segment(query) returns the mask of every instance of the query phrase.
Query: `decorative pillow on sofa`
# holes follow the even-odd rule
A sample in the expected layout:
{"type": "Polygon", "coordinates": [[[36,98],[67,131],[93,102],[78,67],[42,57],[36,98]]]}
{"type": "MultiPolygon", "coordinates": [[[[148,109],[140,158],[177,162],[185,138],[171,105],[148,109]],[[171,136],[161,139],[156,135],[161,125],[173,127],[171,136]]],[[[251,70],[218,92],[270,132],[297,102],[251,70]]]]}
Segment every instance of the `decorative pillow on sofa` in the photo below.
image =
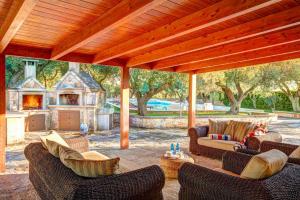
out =
{"type": "Polygon", "coordinates": [[[231,136],[234,141],[236,141],[241,142],[251,129],[252,127],[253,129],[253,124],[252,122],[236,121],[230,121],[230,122],[225,131],[224,134],[229,135],[231,136]]]}
{"type": "Polygon", "coordinates": [[[70,159],[65,159],[65,162],[67,162],[70,169],[78,175],[80,176],[87,177],[96,177],[104,175],[110,175],[114,174],[119,167],[119,162],[120,158],[119,157],[115,158],[102,160],[85,160],[87,159],[82,160],[70,159]]]}
{"type": "Polygon", "coordinates": [[[57,133],[53,131],[52,133],[46,136],[42,136],[40,137],[41,141],[43,147],[49,151],[50,153],[56,157],[60,157],[59,156],[58,150],[59,152],[58,146],[57,144],[63,145],[64,146],[69,147],[69,146],[63,138],[57,133]],[[49,147],[47,143],[47,139],[48,141],[52,141],[56,143],[58,143],[56,144],[51,144],[54,146],[49,147]]]}
{"type": "Polygon", "coordinates": [[[229,140],[230,141],[231,140],[231,136],[229,135],[228,135],[222,134],[224,135],[220,134],[209,134],[208,137],[213,140],[229,140]]]}
{"type": "MultiPolygon", "coordinates": [[[[79,152],[75,150],[65,146],[60,145],[59,148],[59,157],[62,163],[69,168],[71,167],[67,164],[69,163],[64,160],[66,159],[84,159],[84,156],[79,152]]],[[[48,144],[49,142],[53,143],[53,142],[47,140],[48,144]]]]}
{"type": "Polygon", "coordinates": [[[230,121],[226,121],[216,120],[209,119],[209,130],[208,134],[224,134],[224,132],[226,129],[230,121]]]}
{"type": "Polygon", "coordinates": [[[254,179],[261,179],[269,177],[273,175],[282,170],[286,163],[288,159],[287,155],[284,153],[276,149],[272,149],[272,150],[253,156],[244,169],[241,174],[241,178],[254,179]]]}
{"type": "Polygon", "coordinates": [[[300,159],[300,146],[294,150],[289,156],[291,158],[293,158],[300,159]]]}
{"type": "Polygon", "coordinates": [[[112,159],[102,154],[95,151],[92,151],[80,153],[75,150],[72,149],[64,146],[59,146],[59,153],[61,162],[67,167],[69,168],[75,173],[80,176],[87,177],[97,177],[103,175],[110,175],[115,174],[115,173],[119,166],[119,162],[120,158],[114,158],[112,159]]]}

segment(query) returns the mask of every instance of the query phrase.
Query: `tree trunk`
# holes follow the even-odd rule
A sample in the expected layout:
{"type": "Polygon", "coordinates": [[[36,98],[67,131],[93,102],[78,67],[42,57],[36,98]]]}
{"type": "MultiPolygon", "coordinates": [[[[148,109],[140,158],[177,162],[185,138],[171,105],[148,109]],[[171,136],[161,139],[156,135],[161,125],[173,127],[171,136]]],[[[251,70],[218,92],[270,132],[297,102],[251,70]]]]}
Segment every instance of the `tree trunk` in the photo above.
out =
{"type": "Polygon", "coordinates": [[[300,111],[299,98],[300,97],[288,96],[290,101],[291,101],[292,107],[293,107],[293,111],[300,111]]]}
{"type": "Polygon", "coordinates": [[[141,116],[145,116],[147,113],[147,104],[148,100],[147,100],[143,97],[139,97],[139,95],[137,95],[138,110],[138,114],[141,116]]]}

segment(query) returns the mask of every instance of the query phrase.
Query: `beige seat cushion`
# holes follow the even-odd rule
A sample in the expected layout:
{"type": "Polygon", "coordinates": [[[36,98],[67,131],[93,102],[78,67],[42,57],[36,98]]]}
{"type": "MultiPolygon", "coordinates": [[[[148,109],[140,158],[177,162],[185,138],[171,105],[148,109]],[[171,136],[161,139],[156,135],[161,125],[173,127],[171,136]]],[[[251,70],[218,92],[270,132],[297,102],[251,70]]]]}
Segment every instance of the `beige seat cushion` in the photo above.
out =
{"type": "Polygon", "coordinates": [[[288,159],[287,155],[284,153],[276,149],[272,149],[272,150],[253,156],[244,169],[241,174],[241,178],[256,179],[260,179],[267,178],[281,171],[282,169],[285,165],[288,159]]]}
{"type": "Polygon", "coordinates": [[[234,151],[234,145],[238,142],[234,141],[217,140],[212,140],[208,137],[199,137],[197,141],[199,145],[201,145],[214,148],[230,151],[234,151]]]}
{"type": "Polygon", "coordinates": [[[289,156],[291,158],[293,158],[300,159],[300,146],[294,150],[289,156]]]}
{"type": "Polygon", "coordinates": [[[226,129],[230,121],[226,121],[216,120],[209,119],[209,130],[208,134],[224,134],[224,132],[226,129]]]}
{"type": "Polygon", "coordinates": [[[225,131],[224,130],[224,134],[230,135],[232,139],[236,141],[241,142],[251,129],[253,129],[253,124],[252,122],[234,121],[230,121],[230,122],[227,127],[225,131]]]}
{"type": "Polygon", "coordinates": [[[59,157],[59,145],[63,145],[64,146],[69,147],[69,146],[66,142],[58,133],[54,132],[46,136],[42,136],[40,137],[41,141],[43,147],[49,151],[50,153],[56,157],[59,157]],[[50,141],[57,143],[55,144],[51,143],[51,146],[48,145],[47,140],[50,141]]]}

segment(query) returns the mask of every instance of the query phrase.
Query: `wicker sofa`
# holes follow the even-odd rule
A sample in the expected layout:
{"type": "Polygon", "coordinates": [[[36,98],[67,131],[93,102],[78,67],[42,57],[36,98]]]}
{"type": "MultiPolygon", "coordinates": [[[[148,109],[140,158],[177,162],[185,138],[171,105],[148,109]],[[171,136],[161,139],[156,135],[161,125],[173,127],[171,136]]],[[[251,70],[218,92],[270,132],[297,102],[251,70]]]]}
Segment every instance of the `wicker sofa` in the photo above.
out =
{"type": "MultiPolygon", "coordinates": [[[[277,149],[283,152],[288,156],[297,148],[300,146],[291,144],[283,143],[268,141],[263,141],[261,144],[261,146],[259,151],[255,150],[245,149],[238,149],[237,152],[244,153],[252,155],[258,154],[259,153],[268,151],[272,149],[277,149]]],[[[290,158],[289,157],[288,162],[300,165],[300,159],[294,158],[290,158]]]]}
{"type": "MultiPolygon", "coordinates": [[[[39,195],[43,200],[66,199],[147,199],[163,199],[162,191],[165,181],[164,172],[157,166],[152,166],[129,172],[110,176],[106,176],[95,178],[86,178],[78,176],[72,171],[61,163],[59,159],[53,156],[46,150],[42,147],[41,142],[29,144],[25,149],[25,155],[29,162],[29,177],[31,182],[39,195]]],[[[88,141],[80,136],[79,138],[74,138],[66,139],[66,142],[73,148],[81,152],[88,151],[88,141]]]]}
{"type": "MultiPolygon", "coordinates": [[[[232,141],[213,140],[207,141],[207,138],[209,130],[209,126],[200,126],[198,127],[191,128],[188,130],[188,134],[190,138],[189,151],[193,154],[199,155],[221,160],[224,153],[228,151],[234,151],[233,145],[238,142],[232,141]],[[207,145],[199,144],[199,140],[205,140],[205,142],[210,144],[211,145],[207,145]],[[217,144],[222,143],[222,146],[217,144]]],[[[282,140],[282,138],[280,134],[276,133],[269,133],[269,134],[261,136],[249,137],[246,142],[245,145],[246,145],[248,149],[258,150],[262,141],[267,140],[279,142],[283,141],[282,140]]]]}
{"type": "MultiPolygon", "coordinates": [[[[202,199],[225,200],[229,199],[234,200],[278,200],[297,200],[300,196],[300,166],[288,163],[280,172],[268,178],[259,180],[243,179],[237,176],[228,175],[228,174],[213,170],[193,164],[186,163],[182,165],[179,171],[179,182],[181,186],[179,193],[179,200],[185,200],[202,199]]],[[[234,152],[226,152],[223,157],[223,169],[236,174],[239,175],[251,158],[251,155],[234,152]]]]}

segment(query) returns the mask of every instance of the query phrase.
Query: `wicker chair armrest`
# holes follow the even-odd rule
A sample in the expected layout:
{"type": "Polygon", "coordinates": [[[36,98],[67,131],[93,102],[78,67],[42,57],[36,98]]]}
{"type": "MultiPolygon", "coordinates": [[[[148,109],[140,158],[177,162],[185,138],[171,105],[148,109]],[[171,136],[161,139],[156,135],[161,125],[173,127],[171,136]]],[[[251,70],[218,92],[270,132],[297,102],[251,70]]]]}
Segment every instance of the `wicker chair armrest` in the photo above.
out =
{"type": "Polygon", "coordinates": [[[300,159],[294,158],[288,158],[288,162],[291,163],[295,164],[300,165],[300,159]]]}
{"type": "Polygon", "coordinates": [[[100,198],[98,199],[157,199],[157,197],[162,197],[162,189],[165,183],[165,177],[163,172],[161,168],[157,165],[153,165],[148,167],[116,175],[103,177],[104,178],[91,179],[87,181],[83,182],[78,182],[76,188],[75,195],[75,199],[82,199],[85,197],[89,197],[89,194],[93,194],[94,199],[100,198]]]}
{"type": "Polygon", "coordinates": [[[225,170],[227,170],[237,174],[241,174],[241,173],[249,161],[252,157],[252,155],[250,155],[243,153],[227,151],[227,152],[223,154],[222,161],[222,168],[225,170]]]}
{"type": "Polygon", "coordinates": [[[235,152],[247,154],[252,155],[256,155],[260,153],[259,151],[250,149],[236,149],[235,152]]]}
{"type": "Polygon", "coordinates": [[[268,199],[264,190],[261,186],[260,182],[247,179],[242,179],[238,177],[232,176],[197,165],[189,163],[184,163],[179,170],[178,180],[181,186],[181,190],[184,191],[188,190],[192,194],[198,195],[198,197],[214,199],[268,199]]]}
{"type": "Polygon", "coordinates": [[[281,142],[282,140],[282,138],[280,134],[275,132],[269,132],[268,134],[264,135],[251,137],[247,138],[245,145],[246,145],[248,149],[257,150],[259,150],[262,142],[265,141],[270,141],[281,142]]]}
{"type": "Polygon", "coordinates": [[[195,138],[197,139],[199,137],[206,137],[208,133],[209,127],[207,126],[202,126],[198,127],[193,127],[188,130],[188,133],[191,138],[195,138]]]}
{"type": "Polygon", "coordinates": [[[64,139],[72,149],[74,149],[80,152],[84,152],[89,151],[89,142],[87,138],[88,137],[80,136],[74,136],[76,137],[64,138],[64,139]]]}
{"type": "Polygon", "coordinates": [[[269,141],[263,141],[261,144],[261,151],[264,152],[268,151],[272,149],[277,149],[283,152],[288,155],[289,155],[299,146],[297,145],[296,145],[284,143],[269,141]]]}

